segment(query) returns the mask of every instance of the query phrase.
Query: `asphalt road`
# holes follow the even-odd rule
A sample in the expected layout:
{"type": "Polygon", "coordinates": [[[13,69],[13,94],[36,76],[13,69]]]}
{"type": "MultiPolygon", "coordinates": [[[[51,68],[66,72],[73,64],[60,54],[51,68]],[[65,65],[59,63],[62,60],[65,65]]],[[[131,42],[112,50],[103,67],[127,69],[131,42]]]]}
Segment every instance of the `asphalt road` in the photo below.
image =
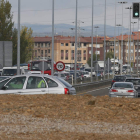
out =
{"type": "Polygon", "coordinates": [[[79,94],[79,95],[83,95],[87,94],[95,96],[101,96],[108,95],[109,91],[108,87],[110,86],[102,88],[101,88],[89,91],[79,94]]]}

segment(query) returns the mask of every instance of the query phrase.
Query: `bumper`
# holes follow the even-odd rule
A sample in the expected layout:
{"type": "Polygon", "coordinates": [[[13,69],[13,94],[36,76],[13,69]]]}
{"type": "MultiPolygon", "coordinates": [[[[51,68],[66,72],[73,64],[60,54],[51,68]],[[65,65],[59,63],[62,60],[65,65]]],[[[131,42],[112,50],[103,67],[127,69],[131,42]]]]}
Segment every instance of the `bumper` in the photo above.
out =
{"type": "Polygon", "coordinates": [[[109,94],[109,97],[121,97],[132,98],[136,98],[136,96],[130,95],[120,95],[122,96],[118,95],[109,94]]]}

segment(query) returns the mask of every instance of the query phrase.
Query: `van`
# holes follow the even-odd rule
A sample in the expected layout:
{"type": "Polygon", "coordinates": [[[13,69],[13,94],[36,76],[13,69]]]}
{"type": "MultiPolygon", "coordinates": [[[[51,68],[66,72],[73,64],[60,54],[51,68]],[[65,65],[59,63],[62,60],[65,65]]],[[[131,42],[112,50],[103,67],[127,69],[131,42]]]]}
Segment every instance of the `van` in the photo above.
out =
{"type": "MultiPolygon", "coordinates": [[[[2,74],[2,76],[12,76],[17,75],[17,67],[3,67],[2,74]]],[[[23,67],[20,67],[20,75],[24,75],[25,73],[25,71],[23,67]]]]}

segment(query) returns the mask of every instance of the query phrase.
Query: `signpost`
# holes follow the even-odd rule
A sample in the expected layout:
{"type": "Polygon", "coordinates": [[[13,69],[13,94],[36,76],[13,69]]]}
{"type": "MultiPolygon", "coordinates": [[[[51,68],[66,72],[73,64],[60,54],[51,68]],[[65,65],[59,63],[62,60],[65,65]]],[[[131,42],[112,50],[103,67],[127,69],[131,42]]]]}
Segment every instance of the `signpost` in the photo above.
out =
{"type": "Polygon", "coordinates": [[[56,70],[59,71],[63,71],[65,69],[65,65],[62,61],[58,61],[56,64],[56,70]]]}

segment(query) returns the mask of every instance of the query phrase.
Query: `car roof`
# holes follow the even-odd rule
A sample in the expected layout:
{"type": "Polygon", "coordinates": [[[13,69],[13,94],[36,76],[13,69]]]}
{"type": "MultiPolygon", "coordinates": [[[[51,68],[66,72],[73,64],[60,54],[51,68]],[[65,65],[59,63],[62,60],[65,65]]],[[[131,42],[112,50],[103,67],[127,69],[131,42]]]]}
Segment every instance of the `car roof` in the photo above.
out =
{"type": "MultiPolygon", "coordinates": [[[[3,67],[3,69],[17,69],[17,67],[3,67]]],[[[20,67],[20,69],[24,69],[24,67],[20,67]]]]}
{"type": "Polygon", "coordinates": [[[127,83],[126,84],[128,83],[129,84],[134,84],[130,82],[116,82],[113,84],[118,83],[123,84],[127,83]]]}

